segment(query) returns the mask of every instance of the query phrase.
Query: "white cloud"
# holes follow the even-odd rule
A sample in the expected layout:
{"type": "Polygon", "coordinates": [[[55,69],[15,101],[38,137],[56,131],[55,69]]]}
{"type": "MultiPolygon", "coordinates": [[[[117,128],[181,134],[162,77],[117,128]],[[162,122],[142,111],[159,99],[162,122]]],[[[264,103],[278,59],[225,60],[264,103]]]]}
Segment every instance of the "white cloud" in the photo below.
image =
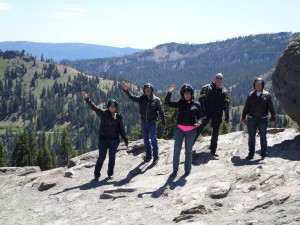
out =
{"type": "Polygon", "coordinates": [[[85,16],[88,11],[86,7],[84,5],[76,4],[65,4],[67,5],[63,5],[61,10],[59,11],[54,12],[49,15],[51,18],[58,19],[66,19],[70,18],[75,17],[85,16]]]}
{"type": "Polygon", "coordinates": [[[10,10],[12,8],[10,4],[5,3],[1,3],[0,1],[0,14],[2,12],[6,12],[10,10]]]}

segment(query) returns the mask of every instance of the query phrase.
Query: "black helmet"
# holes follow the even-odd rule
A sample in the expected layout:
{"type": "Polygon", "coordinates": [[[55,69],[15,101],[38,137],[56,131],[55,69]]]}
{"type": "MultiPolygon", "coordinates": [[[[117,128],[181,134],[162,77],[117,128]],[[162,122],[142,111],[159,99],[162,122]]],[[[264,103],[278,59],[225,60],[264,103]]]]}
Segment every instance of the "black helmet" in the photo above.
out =
{"type": "Polygon", "coordinates": [[[109,99],[107,102],[106,106],[107,106],[108,109],[110,106],[116,106],[114,107],[118,108],[118,104],[116,100],[114,99],[109,99]]]}
{"type": "Polygon", "coordinates": [[[265,84],[264,80],[262,78],[258,77],[257,79],[256,77],[253,83],[254,90],[255,88],[255,83],[261,83],[262,85],[262,90],[264,88],[264,84],[265,84]]]}
{"type": "Polygon", "coordinates": [[[148,88],[150,88],[152,91],[153,94],[154,89],[152,84],[150,83],[146,83],[145,85],[144,83],[143,89],[143,93],[145,93],[145,89],[148,88]]]}
{"type": "Polygon", "coordinates": [[[184,83],[181,88],[180,91],[181,98],[184,99],[184,92],[190,92],[191,94],[191,99],[194,99],[194,92],[193,88],[190,84],[186,83],[184,83]]]}

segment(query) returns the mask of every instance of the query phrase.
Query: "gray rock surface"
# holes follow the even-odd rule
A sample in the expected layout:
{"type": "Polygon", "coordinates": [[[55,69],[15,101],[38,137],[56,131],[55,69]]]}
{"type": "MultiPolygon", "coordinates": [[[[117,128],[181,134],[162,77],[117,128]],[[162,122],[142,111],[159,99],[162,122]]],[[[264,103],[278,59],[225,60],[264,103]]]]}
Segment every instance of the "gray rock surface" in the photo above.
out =
{"type": "Polygon", "coordinates": [[[244,132],[237,132],[219,136],[218,158],[212,157],[209,152],[210,137],[204,137],[194,145],[193,166],[190,176],[184,176],[184,149],[182,149],[180,169],[177,177],[171,177],[173,149],[174,141],[159,140],[160,152],[160,159],[157,165],[142,162],[142,140],[130,143],[130,148],[128,152],[125,146],[121,145],[117,154],[114,178],[109,180],[105,174],[107,170],[107,159],[104,164],[99,182],[92,182],[94,166],[97,158],[97,150],[72,159],[72,169],[77,175],[70,179],[64,175],[71,171],[68,167],[30,173],[24,173],[24,168],[12,169],[0,174],[0,224],[7,225],[25,225],[58,224],[63,225],[110,224],[127,225],[146,224],[181,224],[214,225],[218,224],[241,225],[251,224],[256,225],[263,225],[300,224],[300,133],[293,129],[286,129],[279,132],[272,131],[267,133],[269,157],[262,161],[259,155],[260,151],[259,140],[257,140],[255,157],[251,161],[243,159],[248,155],[247,141],[248,135],[244,132]]]}
{"type": "Polygon", "coordinates": [[[300,94],[299,90],[300,82],[300,35],[297,35],[291,42],[285,51],[280,59],[272,76],[272,80],[273,88],[275,94],[282,106],[285,111],[292,119],[298,123],[298,126],[300,126],[300,94]]]}

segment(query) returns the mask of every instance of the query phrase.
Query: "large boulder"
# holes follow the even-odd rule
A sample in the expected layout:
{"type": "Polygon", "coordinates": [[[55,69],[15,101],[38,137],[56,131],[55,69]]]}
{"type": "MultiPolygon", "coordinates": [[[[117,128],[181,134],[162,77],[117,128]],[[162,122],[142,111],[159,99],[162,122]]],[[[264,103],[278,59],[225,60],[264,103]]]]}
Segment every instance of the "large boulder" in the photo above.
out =
{"type": "Polygon", "coordinates": [[[285,111],[293,120],[297,122],[300,127],[300,94],[299,90],[300,84],[300,34],[298,34],[291,42],[286,49],[284,53],[280,59],[276,68],[272,76],[273,85],[273,89],[275,94],[282,106],[285,111]]]}

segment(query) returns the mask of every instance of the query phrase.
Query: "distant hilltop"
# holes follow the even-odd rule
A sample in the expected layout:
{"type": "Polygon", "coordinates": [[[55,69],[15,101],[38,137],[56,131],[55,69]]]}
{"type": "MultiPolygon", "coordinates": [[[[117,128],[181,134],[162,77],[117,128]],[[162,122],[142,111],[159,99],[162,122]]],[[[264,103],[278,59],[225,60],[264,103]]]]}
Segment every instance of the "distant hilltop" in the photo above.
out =
{"type": "Polygon", "coordinates": [[[4,42],[0,42],[0,51],[12,51],[16,50],[21,52],[21,51],[25,50],[25,52],[30,54],[40,60],[42,54],[45,59],[52,59],[55,61],[59,61],[63,59],[75,60],[82,59],[104,58],[111,57],[117,57],[122,56],[141,51],[144,51],[141,49],[136,49],[128,47],[123,48],[113,47],[100,45],[77,43],[43,43],[23,41],[15,41],[17,42],[9,41],[4,42]]]}

